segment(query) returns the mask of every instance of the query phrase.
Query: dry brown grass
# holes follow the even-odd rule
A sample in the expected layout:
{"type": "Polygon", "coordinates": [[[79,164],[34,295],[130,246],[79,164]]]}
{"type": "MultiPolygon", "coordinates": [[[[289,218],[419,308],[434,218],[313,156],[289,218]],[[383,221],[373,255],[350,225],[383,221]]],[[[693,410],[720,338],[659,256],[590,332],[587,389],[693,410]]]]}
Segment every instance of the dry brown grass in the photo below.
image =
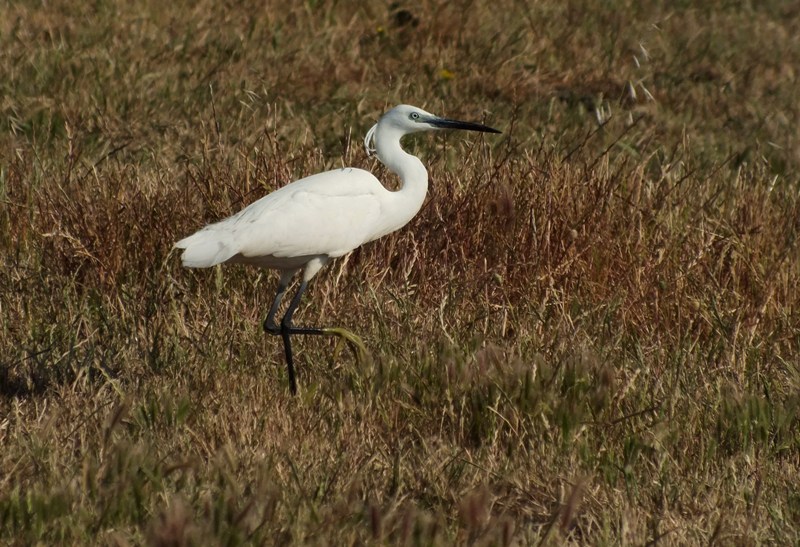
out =
{"type": "Polygon", "coordinates": [[[798,299],[800,198],[797,69],[800,64],[799,19],[783,1],[746,9],[716,1],[699,7],[615,2],[601,9],[589,2],[410,2],[390,7],[349,2],[308,2],[292,9],[260,3],[171,5],[162,2],[10,4],[0,8],[0,158],[0,312],[0,540],[7,543],[298,544],[791,544],[800,540],[800,328],[798,299]],[[424,210],[408,227],[337,262],[316,280],[297,318],[313,324],[346,326],[363,335],[374,358],[360,366],[321,339],[298,341],[301,395],[288,395],[280,345],[259,327],[274,291],[274,275],[238,267],[183,271],[170,245],[205,222],[221,218],[295,178],[341,164],[368,167],[394,183],[360,148],[361,135],[385,108],[402,101],[463,118],[482,118],[505,131],[501,139],[451,135],[408,142],[430,168],[432,185],[424,210]]]}

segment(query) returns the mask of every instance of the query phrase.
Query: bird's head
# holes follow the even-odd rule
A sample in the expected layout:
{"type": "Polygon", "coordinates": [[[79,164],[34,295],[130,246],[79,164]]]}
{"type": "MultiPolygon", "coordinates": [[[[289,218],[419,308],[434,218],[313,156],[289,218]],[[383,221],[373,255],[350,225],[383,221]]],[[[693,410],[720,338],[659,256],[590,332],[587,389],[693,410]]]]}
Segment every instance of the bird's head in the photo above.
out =
{"type": "Polygon", "coordinates": [[[455,129],[494,133],[501,133],[500,131],[482,124],[439,117],[417,107],[406,105],[398,105],[385,113],[378,122],[368,132],[364,142],[368,155],[375,151],[375,134],[379,127],[383,128],[400,136],[418,132],[445,129],[455,129]]]}

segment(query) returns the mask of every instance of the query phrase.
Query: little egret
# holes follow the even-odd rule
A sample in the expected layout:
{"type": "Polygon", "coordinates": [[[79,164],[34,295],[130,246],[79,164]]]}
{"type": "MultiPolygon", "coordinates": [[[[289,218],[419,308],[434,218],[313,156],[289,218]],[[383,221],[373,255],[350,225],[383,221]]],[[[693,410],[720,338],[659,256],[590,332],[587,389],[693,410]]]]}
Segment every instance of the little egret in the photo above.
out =
{"type": "Polygon", "coordinates": [[[355,168],[336,169],[307,177],[287,185],[256,201],[231,217],[210,225],[176,243],[177,248],[183,249],[182,262],[185,267],[203,268],[226,262],[241,263],[278,270],[280,274],[277,292],[264,324],[266,333],[282,336],[291,391],[294,395],[297,390],[290,335],[336,335],[358,347],[364,354],[364,346],[358,337],[346,330],[337,328],[295,327],[292,322],[293,315],[309,282],[332,258],[341,257],[360,246],[397,230],[407,224],[420,210],[427,193],[429,174],[421,161],[401,148],[401,138],[407,134],[440,129],[458,129],[494,133],[501,132],[485,125],[438,117],[414,106],[399,105],[385,113],[368,132],[364,142],[368,154],[375,152],[380,161],[400,178],[402,184],[398,191],[387,190],[371,172],[355,168]],[[291,278],[302,268],[303,273],[300,285],[279,325],[274,320],[291,278]]]}

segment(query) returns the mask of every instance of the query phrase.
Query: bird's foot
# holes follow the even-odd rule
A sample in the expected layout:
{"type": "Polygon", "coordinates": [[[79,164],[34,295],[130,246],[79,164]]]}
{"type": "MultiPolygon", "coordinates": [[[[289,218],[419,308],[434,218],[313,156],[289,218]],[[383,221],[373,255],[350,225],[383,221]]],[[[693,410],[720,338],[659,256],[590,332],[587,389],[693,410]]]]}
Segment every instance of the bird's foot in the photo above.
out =
{"type": "Polygon", "coordinates": [[[335,361],[345,342],[349,346],[359,364],[366,362],[370,357],[365,345],[359,336],[350,331],[343,328],[321,328],[323,334],[337,336],[339,340],[334,350],[333,359],[335,361]]]}

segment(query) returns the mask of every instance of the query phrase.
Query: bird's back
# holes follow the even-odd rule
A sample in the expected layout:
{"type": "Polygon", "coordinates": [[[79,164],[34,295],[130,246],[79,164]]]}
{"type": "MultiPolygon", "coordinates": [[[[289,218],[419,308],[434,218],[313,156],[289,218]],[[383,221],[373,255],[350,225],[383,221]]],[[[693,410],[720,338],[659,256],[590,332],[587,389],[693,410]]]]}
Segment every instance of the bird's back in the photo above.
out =
{"type": "Polygon", "coordinates": [[[373,238],[375,228],[379,223],[382,202],[389,193],[371,173],[360,169],[347,168],[324,172],[298,180],[260,199],[233,216],[208,226],[177,243],[176,247],[184,249],[182,259],[185,267],[207,267],[231,260],[252,263],[280,269],[295,269],[307,260],[316,256],[339,257],[373,238]]]}

